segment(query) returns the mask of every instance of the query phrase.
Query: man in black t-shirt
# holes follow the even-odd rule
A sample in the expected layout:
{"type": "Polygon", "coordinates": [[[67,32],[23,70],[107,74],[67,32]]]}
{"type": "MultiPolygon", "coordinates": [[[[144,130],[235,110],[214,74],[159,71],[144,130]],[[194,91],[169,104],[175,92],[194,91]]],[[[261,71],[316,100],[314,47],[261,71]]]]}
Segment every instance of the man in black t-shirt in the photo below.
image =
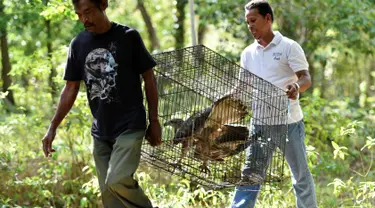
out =
{"type": "Polygon", "coordinates": [[[151,202],[138,185],[133,176],[139,164],[142,141],[145,135],[151,145],[156,146],[161,144],[161,128],[158,118],[158,101],[156,83],[152,68],[157,65],[145,47],[142,38],[135,29],[109,21],[105,11],[108,5],[107,0],[73,0],[76,13],[86,29],[80,33],[71,41],[67,63],[64,76],[66,83],[61,95],[60,103],[43,140],[43,150],[47,157],[53,152],[52,143],[56,134],[56,130],[73,105],[80,87],[80,82],[84,80],[87,90],[87,98],[93,117],[91,132],[94,139],[94,148],[93,153],[102,195],[103,207],[152,207],[151,202]],[[146,126],[146,114],[143,102],[143,96],[141,86],[142,77],[144,81],[149,110],[149,127],[146,126]]]}

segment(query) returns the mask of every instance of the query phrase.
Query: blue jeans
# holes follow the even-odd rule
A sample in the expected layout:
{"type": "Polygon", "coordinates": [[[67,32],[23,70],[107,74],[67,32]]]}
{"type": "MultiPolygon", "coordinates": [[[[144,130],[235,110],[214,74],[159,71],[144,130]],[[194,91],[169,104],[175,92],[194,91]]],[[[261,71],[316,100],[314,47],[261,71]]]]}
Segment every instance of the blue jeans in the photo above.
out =
{"type": "MultiPolygon", "coordinates": [[[[288,140],[285,145],[285,158],[289,166],[292,173],[292,182],[296,199],[297,208],[316,208],[317,206],[315,187],[314,182],[307,163],[306,148],[304,142],[305,135],[304,122],[302,119],[301,121],[288,125],[288,140]]],[[[247,159],[243,170],[242,175],[245,176],[254,172],[264,178],[267,165],[272,157],[272,153],[262,151],[257,144],[250,146],[247,150],[247,159]],[[267,161],[260,164],[264,166],[263,171],[259,171],[259,165],[251,161],[255,154],[258,159],[262,157],[267,161]]],[[[245,186],[237,186],[232,203],[232,208],[250,208],[254,207],[261,187],[261,185],[249,185],[245,186]]],[[[279,142],[275,141],[274,145],[280,148],[284,148],[281,144],[285,144],[283,142],[279,142]]],[[[277,128],[280,128],[280,126],[271,126],[271,128],[276,128],[268,132],[277,132],[277,128]]],[[[262,127],[256,126],[255,129],[256,133],[262,127]]],[[[262,133],[261,133],[263,138],[269,138],[262,133]]],[[[281,141],[286,138],[280,138],[281,141]]]]}

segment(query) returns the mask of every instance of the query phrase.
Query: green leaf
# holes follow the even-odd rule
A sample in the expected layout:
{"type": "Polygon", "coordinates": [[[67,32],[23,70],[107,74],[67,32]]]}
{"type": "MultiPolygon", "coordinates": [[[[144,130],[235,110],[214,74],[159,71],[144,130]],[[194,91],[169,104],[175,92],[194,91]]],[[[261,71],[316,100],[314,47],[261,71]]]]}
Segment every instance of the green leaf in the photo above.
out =
{"type": "Polygon", "coordinates": [[[335,150],[339,150],[340,148],[336,142],[333,141],[331,142],[333,147],[334,147],[335,150]]]}

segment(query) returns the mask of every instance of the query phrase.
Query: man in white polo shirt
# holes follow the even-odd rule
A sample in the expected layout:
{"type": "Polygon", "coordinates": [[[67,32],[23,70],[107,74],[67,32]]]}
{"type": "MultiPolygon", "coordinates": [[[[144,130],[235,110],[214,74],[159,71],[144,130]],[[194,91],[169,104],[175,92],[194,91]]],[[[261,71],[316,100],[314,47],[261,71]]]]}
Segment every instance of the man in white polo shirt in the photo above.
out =
{"type": "MultiPolygon", "coordinates": [[[[245,14],[246,20],[249,30],[254,37],[255,41],[244,50],[241,55],[241,66],[252,73],[270,82],[285,91],[290,100],[290,109],[288,117],[288,138],[285,149],[285,157],[292,173],[292,180],[294,191],[296,198],[296,204],[298,208],[313,208],[317,207],[315,188],[314,182],[307,163],[306,148],[304,142],[305,134],[303,116],[301,108],[298,100],[300,92],[306,91],[312,84],[304,51],[298,43],[284,36],[280,32],[272,31],[273,16],[273,12],[271,7],[267,1],[263,0],[252,0],[245,7],[245,14]]],[[[245,208],[254,207],[258,195],[261,187],[260,185],[237,186],[235,192],[232,204],[232,208],[245,208]]],[[[249,159],[252,154],[259,154],[261,151],[257,145],[252,145],[247,152],[248,157],[242,175],[243,180],[252,180],[253,182],[261,184],[265,175],[265,170],[260,172],[254,169],[254,165],[249,159]]],[[[267,128],[277,131],[280,125],[272,124],[267,123],[267,128]]],[[[261,129],[265,126],[255,124],[255,126],[261,129]]]]}

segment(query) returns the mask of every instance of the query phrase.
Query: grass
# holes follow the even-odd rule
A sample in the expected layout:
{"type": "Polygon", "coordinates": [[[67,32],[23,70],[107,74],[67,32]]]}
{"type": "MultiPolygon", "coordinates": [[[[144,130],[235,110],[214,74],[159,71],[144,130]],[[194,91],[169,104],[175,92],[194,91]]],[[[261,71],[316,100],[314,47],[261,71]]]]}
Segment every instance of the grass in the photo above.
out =
{"type": "MultiPolygon", "coordinates": [[[[57,151],[52,158],[45,158],[41,149],[41,140],[45,132],[46,128],[42,123],[43,118],[35,114],[35,116],[16,115],[12,114],[1,121],[0,130],[0,202],[1,208],[10,207],[101,207],[100,194],[95,172],[95,167],[91,153],[92,149],[92,139],[90,135],[89,122],[81,113],[74,111],[60,127],[54,145],[57,151]]],[[[313,147],[313,141],[308,147],[309,164],[316,184],[316,189],[319,207],[375,207],[375,172],[371,165],[375,142],[369,137],[367,141],[368,146],[362,150],[340,148],[345,158],[338,157],[334,159],[335,154],[340,155],[338,151],[327,151],[323,152],[313,147]]],[[[138,170],[136,177],[144,191],[151,199],[155,206],[166,208],[173,207],[229,207],[234,193],[234,188],[218,191],[207,190],[200,186],[194,186],[186,180],[155,169],[146,164],[142,163],[138,170]]],[[[257,207],[295,207],[295,200],[290,178],[281,185],[281,189],[272,191],[262,190],[257,201],[257,207]]],[[[285,167],[286,174],[290,174],[289,168],[285,167]]],[[[344,147],[340,143],[339,147],[344,147]]]]}

